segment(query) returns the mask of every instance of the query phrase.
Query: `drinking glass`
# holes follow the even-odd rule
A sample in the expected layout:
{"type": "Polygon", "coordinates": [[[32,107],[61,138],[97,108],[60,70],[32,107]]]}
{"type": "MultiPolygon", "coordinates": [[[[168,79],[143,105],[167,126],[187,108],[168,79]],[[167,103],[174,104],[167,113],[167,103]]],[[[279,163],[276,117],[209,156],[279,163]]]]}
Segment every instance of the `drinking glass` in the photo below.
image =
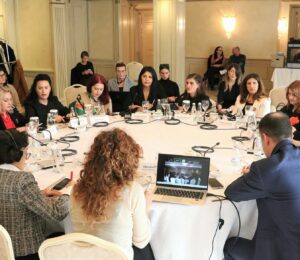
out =
{"type": "Polygon", "coordinates": [[[90,116],[92,114],[93,110],[92,109],[92,105],[90,104],[85,104],[84,107],[84,111],[87,116],[90,116]]]}
{"type": "Polygon", "coordinates": [[[182,102],[184,112],[187,113],[190,107],[190,100],[183,100],[183,104],[182,102]]]}
{"type": "Polygon", "coordinates": [[[58,116],[58,110],[56,109],[51,109],[49,112],[51,113],[53,118],[56,119],[54,118],[58,116]]]}
{"type": "Polygon", "coordinates": [[[253,106],[251,105],[246,105],[245,108],[245,115],[247,116],[253,112],[253,106]]]}
{"type": "Polygon", "coordinates": [[[52,114],[50,113],[48,113],[47,116],[47,128],[48,128],[55,124],[55,120],[52,114]]]}
{"type": "Polygon", "coordinates": [[[249,129],[253,132],[255,132],[257,127],[256,118],[255,113],[253,112],[248,112],[247,125],[249,129]]]}
{"type": "Polygon", "coordinates": [[[101,106],[99,105],[95,105],[94,108],[94,114],[96,115],[100,115],[101,113],[101,106]]]}
{"type": "Polygon", "coordinates": [[[165,99],[161,99],[161,105],[163,112],[164,116],[166,113],[166,107],[168,104],[168,100],[164,98],[165,99]]]}
{"type": "Polygon", "coordinates": [[[202,108],[204,111],[204,122],[206,118],[206,113],[209,107],[209,100],[203,100],[202,103],[202,108]]]}
{"type": "Polygon", "coordinates": [[[148,111],[150,103],[149,101],[142,101],[142,103],[143,111],[146,112],[148,111]]]}

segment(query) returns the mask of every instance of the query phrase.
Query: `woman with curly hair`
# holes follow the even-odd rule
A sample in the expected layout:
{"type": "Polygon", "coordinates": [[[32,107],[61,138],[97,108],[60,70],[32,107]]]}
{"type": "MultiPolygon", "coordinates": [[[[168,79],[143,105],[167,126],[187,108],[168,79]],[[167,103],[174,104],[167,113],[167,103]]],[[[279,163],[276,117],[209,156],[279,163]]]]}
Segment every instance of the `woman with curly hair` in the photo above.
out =
{"type": "Polygon", "coordinates": [[[119,129],[107,131],[103,131],[96,137],[86,158],[83,169],[80,173],[80,180],[74,187],[71,197],[71,219],[74,232],[81,232],[91,234],[116,244],[123,248],[129,259],[142,259],[146,260],[154,259],[150,245],[148,245],[151,236],[150,223],[147,213],[147,211],[151,203],[150,195],[146,194],[147,200],[147,204],[144,194],[143,188],[134,180],[142,153],[141,147],[128,135],[123,131],[119,129]]]}

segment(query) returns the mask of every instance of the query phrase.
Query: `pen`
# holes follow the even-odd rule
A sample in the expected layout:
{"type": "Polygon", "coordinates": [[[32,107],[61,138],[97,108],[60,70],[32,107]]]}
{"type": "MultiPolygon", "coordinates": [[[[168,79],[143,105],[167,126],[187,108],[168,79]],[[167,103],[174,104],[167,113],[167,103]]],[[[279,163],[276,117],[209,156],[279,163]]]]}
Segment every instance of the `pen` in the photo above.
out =
{"type": "Polygon", "coordinates": [[[72,182],[73,178],[73,171],[71,171],[70,174],[70,179],[72,182]]]}

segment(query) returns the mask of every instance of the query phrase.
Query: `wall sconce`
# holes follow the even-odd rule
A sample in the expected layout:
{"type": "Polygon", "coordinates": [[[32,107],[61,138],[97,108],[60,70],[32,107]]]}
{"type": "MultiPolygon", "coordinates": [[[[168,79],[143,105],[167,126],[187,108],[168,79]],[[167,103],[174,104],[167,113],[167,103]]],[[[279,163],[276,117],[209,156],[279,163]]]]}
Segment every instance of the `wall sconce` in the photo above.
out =
{"type": "Polygon", "coordinates": [[[278,21],[278,28],[277,26],[278,32],[278,36],[280,37],[285,34],[287,33],[288,26],[287,23],[287,18],[280,18],[278,21]]]}
{"type": "Polygon", "coordinates": [[[228,38],[230,38],[233,31],[234,31],[236,23],[236,18],[234,17],[223,17],[223,26],[225,31],[228,38]]]}

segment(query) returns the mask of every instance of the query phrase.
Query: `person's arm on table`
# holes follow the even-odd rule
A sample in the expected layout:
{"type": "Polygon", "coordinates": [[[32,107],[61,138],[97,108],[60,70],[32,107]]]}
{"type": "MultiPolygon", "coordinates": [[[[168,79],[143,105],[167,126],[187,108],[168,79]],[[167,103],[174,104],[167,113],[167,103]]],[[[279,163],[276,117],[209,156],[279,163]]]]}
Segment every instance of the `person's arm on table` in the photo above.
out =
{"type": "Polygon", "coordinates": [[[244,201],[266,197],[263,180],[257,170],[256,164],[252,162],[250,169],[244,168],[243,176],[240,177],[234,181],[226,188],[225,192],[225,196],[234,201],[244,201]]]}

